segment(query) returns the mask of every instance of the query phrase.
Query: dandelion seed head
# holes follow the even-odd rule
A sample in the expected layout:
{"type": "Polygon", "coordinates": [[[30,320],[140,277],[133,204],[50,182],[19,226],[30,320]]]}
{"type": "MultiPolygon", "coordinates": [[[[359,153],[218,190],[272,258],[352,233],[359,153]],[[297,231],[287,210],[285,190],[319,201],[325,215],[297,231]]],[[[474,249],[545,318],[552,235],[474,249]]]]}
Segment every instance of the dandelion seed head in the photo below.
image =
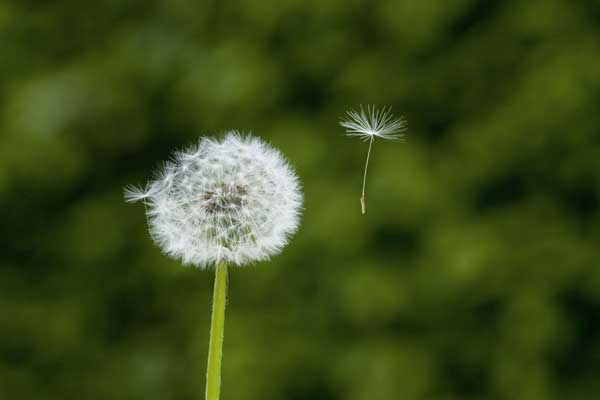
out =
{"type": "Polygon", "coordinates": [[[220,140],[202,138],[198,144],[184,151],[176,152],[172,160],[165,163],[160,167],[154,179],[143,188],[125,187],[125,199],[130,202],[143,201],[146,206],[149,227],[152,238],[167,255],[180,259],[185,263],[204,268],[222,261],[240,266],[264,260],[280,252],[299,225],[303,197],[299,181],[294,171],[280,152],[257,138],[231,131],[220,140]]]}
{"type": "Polygon", "coordinates": [[[353,110],[347,111],[346,118],[340,120],[340,125],[346,129],[346,135],[360,138],[366,141],[376,137],[391,140],[399,140],[403,138],[403,132],[406,127],[406,120],[402,117],[395,117],[391,112],[391,107],[378,109],[372,105],[368,105],[366,111],[361,105],[359,110],[353,110]]]}

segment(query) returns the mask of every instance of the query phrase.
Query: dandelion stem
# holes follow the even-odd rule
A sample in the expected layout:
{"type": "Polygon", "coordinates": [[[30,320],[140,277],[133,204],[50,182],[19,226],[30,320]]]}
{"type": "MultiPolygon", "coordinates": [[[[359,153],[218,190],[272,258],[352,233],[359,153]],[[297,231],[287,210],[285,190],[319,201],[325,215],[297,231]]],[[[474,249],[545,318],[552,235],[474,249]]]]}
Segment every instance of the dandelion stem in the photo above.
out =
{"type": "Polygon", "coordinates": [[[362,214],[364,215],[366,212],[366,194],[365,196],[366,184],[367,174],[370,156],[372,147],[374,140],[374,136],[371,136],[369,146],[366,162],[365,167],[362,192],[361,201],[362,214]]]}
{"type": "Polygon", "coordinates": [[[220,395],[222,351],[223,345],[224,329],[225,311],[227,296],[227,265],[224,261],[217,264],[215,275],[215,280],[213,298],[213,304],[210,335],[208,360],[207,371],[206,396],[206,400],[218,400],[220,395]]]}

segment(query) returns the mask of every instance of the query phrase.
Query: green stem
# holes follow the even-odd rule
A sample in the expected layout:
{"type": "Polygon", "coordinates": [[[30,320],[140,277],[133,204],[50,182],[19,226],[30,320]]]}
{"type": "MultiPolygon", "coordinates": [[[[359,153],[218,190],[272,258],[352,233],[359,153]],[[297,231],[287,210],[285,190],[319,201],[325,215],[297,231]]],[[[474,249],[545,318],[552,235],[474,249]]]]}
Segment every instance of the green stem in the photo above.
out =
{"type": "Polygon", "coordinates": [[[213,297],[213,304],[211,324],[208,360],[207,371],[206,400],[218,400],[220,395],[221,377],[221,369],[222,353],[224,332],[225,310],[227,295],[227,263],[221,262],[217,264],[215,275],[215,281],[213,297]]]}

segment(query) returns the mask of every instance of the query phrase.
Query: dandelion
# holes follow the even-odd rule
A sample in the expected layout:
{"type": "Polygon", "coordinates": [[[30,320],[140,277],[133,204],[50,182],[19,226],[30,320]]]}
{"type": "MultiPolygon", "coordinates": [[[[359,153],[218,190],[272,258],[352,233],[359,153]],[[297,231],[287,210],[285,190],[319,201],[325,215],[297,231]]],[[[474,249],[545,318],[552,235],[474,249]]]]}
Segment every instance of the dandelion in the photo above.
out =
{"type": "Polygon", "coordinates": [[[303,198],[298,177],[280,152],[257,138],[231,131],[221,140],[202,138],[197,145],[175,154],[172,160],[164,163],[152,181],[142,188],[128,186],[125,190],[125,199],[129,202],[142,201],[145,205],[151,237],[167,255],[179,259],[185,264],[205,268],[214,266],[216,270],[207,374],[206,400],[218,400],[220,392],[220,376],[227,283],[227,264],[242,266],[265,260],[280,252],[298,228],[303,198]]]}
{"type": "Polygon", "coordinates": [[[365,165],[361,200],[362,215],[366,213],[366,194],[365,196],[367,174],[370,156],[375,137],[390,140],[400,140],[404,137],[403,133],[406,127],[406,121],[403,117],[395,118],[391,112],[391,107],[387,108],[377,109],[373,106],[367,106],[366,112],[362,106],[360,106],[360,111],[353,110],[347,111],[347,115],[346,119],[341,119],[340,125],[346,129],[346,136],[358,137],[364,141],[369,141],[369,146],[365,165]]]}

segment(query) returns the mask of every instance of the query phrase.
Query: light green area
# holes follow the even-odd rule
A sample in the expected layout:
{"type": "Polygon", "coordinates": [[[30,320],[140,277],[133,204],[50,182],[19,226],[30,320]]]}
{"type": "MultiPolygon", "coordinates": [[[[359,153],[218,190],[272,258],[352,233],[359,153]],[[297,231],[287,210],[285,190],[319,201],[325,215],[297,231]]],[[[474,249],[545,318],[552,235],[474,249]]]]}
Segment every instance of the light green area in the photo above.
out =
{"type": "Polygon", "coordinates": [[[209,349],[207,369],[206,400],[219,400],[220,396],[221,380],[221,368],[223,353],[224,327],[225,323],[225,311],[227,299],[227,263],[221,262],[216,266],[215,273],[215,280],[213,296],[213,304],[210,331],[209,349]]]}

